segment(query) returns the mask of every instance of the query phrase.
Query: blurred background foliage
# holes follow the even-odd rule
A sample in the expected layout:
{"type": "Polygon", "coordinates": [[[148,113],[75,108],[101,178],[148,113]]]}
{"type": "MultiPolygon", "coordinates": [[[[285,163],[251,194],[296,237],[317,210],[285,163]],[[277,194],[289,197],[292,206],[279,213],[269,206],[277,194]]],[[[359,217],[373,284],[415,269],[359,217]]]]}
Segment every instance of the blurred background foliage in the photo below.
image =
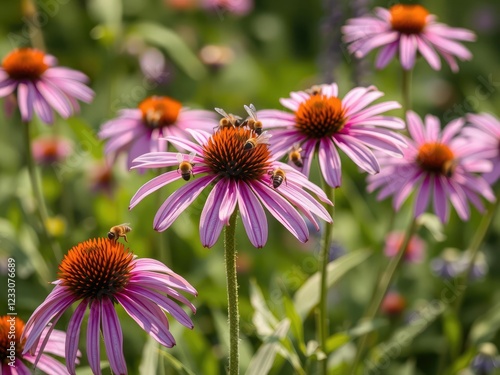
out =
{"type": "MultiPolygon", "coordinates": [[[[96,135],[101,124],[115,116],[120,108],[133,108],[148,95],[168,95],[193,108],[221,107],[230,112],[242,114],[243,104],[254,103],[257,108],[282,108],[277,99],[317,83],[337,81],[342,95],[358,84],[375,84],[391,100],[400,100],[400,71],[395,61],[382,71],[373,71],[373,53],[364,61],[356,61],[341,43],[339,29],[346,19],[369,11],[375,6],[393,5],[383,1],[293,1],[233,0],[219,4],[236,4],[235,8],[211,7],[196,0],[40,0],[38,20],[47,52],[57,57],[61,65],[84,71],[97,95],[92,105],[84,105],[80,116],[65,120],[59,118],[51,128],[35,120],[37,135],[57,134],[71,141],[72,152],[63,160],[39,166],[51,220],[48,228],[65,252],[82,240],[105,235],[112,225],[125,222],[132,223],[129,246],[138,256],[159,258],[199,289],[193,332],[172,321],[172,331],[177,340],[177,347],[159,352],[147,336],[121,309],[127,363],[130,374],[161,374],[188,373],[210,375],[224,372],[228,342],[222,240],[211,249],[201,247],[197,225],[206,193],[163,234],[151,229],[154,215],[161,202],[181,184],[174,184],[148,198],[129,213],[128,202],[137,189],[154,175],[126,171],[123,159],[108,169],[103,160],[103,145],[96,135]]],[[[370,347],[382,342],[393,342],[396,329],[408,329],[407,317],[454,288],[453,281],[446,281],[431,272],[430,262],[447,248],[466,250],[482,216],[475,211],[470,222],[462,223],[454,213],[445,229],[433,224],[419,231],[428,248],[421,264],[405,264],[394,287],[406,301],[404,309],[397,317],[385,315],[368,327],[356,327],[371,294],[375,278],[386,259],[382,253],[384,237],[392,219],[399,230],[405,228],[409,219],[409,204],[395,217],[388,201],[379,202],[365,190],[365,176],[347,158],[343,159],[343,187],[337,190],[332,259],[367,248],[367,255],[344,266],[345,274],[330,290],[331,373],[346,374],[344,361],[353,355],[352,339],[359,336],[359,330],[377,330],[370,347]]],[[[264,249],[254,249],[238,223],[239,271],[242,342],[242,370],[246,370],[264,340],[276,334],[281,352],[267,340],[267,353],[280,352],[269,364],[270,374],[292,374],[294,352],[303,365],[314,350],[305,346],[314,338],[314,314],[309,312],[298,319],[290,307],[296,292],[318,269],[319,234],[313,232],[308,243],[300,244],[274,220],[270,220],[269,241],[264,249]]],[[[460,73],[452,74],[446,65],[440,73],[432,70],[423,62],[418,63],[413,74],[413,107],[419,114],[434,113],[445,123],[468,112],[486,111],[500,116],[500,51],[498,47],[500,3],[493,1],[422,1],[426,7],[448,25],[472,29],[478,34],[478,42],[468,44],[475,59],[460,65],[460,73]]],[[[38,236],[40,224],[33,214],[34,205],[27,173],[20,118],[17,112],[11,117],[1,112],[0,141],[0,261],[3,266],[9,256],[17,260],[17,312],[25,321],[51,290],[49,283],[57,277],[57,268],[38,236]]],[[[500,312],[498,287],[500,280],[500,219],[495,220],[483,247],[489,272],[469,288],[459,320],[430,314],[410,345],[398,346],[399,351],[378,374],[433,374],[444,343],[449,341],[457,351],[454,374],[467,367],[481,342],[491,341],[499,345],[500,312]]],[[[4,56],[16,46],[29,45],[29,25],[38,22],[26,17],[26,1],[3,1],[0,16],[0,56],[4,56]]],[[[65,315],[57,328],[64,329],[69,317],[65,315]]],[[[313,170],[311,180],[319,183],[318,171],[313,170]]],[[[308,303],[306,299],[295,301],[295,307],[308,303]]],[[[3,301],[6,286],[0,288],[3,301]]],[[[7,285],[3,273],[0,284],[7,285]]]]}

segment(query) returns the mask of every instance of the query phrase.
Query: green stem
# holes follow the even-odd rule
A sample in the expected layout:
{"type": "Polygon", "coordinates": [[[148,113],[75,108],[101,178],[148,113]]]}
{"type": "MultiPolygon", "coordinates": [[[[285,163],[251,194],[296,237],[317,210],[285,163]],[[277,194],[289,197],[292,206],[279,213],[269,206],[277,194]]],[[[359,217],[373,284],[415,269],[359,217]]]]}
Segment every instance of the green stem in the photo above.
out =
{"type": "Polygon", "coordinates": [[[42,192],[40,187],[31,147],[30,122],[27,122],[23,124],[25,132],[25,145],[27,160],[27,166],[35,200],[36,202],[36,212],[41,224],[42,232],[50,246],[52,251],[57,265],[62,259],[62,252],[59,246],[52,238],[48,232],[46,227],[49,217],[42,192]]]}
{"type": "MultiPolygon", "coordinates": [[[[320,286],[320,300],[318,308],[317,321],[317,332],[319,347],[319,349],[325,353],[325,357],[320,362],[320,374],[327,374],[326,342],[328,337],[328,318],[327,295],[328,290],[327,285],[327,266],[329,262],[329,252],[331,245],[331,241],[333,229],[333,224],[326,223],[321,244],[320,263],[321,267],[320,272],[321,277],[320,286]]],[[[329,200],[334,203],[335,194],[334,189],[325,182],[323,188],[329,200]]],[[[325,205],[328,212],[333,219],[334,211],[334,205],[325,205]]]]}
{"type": "Polygon", "coordinates": [[[407,111],[411,110],[411,94],[412,74],[412,70],[407,70],[403,69],[402,74],[402,99],[404,115],[406,115],[407,111]]]}
{"type": "Polygon", "coordinates": [[[33,47],[42,51],[46,50],[45,49],[45,44],[42,31],[37,20],[38,20],[38,12],[36,2],[33,0],[24,0],[21,4],[22,12],[27,22],[29,30],[30,40],[33,47]]]}
{"type": "MultiPolygon", "coordinates": [[[[383,299],[386,294],[398,268],[401,264],[408,247],[409,242],[417,227],[416,219],[414,217],[407,229],[404,239],[400,249],[394,257],[389,262],[386,268],[379,279],[375,292],[363,318],[366,321],[370,321],[374,319],[378,312],[382,303],[383,299]]],[[[367,343],[369,334],[362,335],[358,341],[356,355],[351,370],[351,374],[356,374],[357,368],[362,357],[367,343]]]]}
{"type": "Polygon", "coordinates": [[[236,249],[235,232],[237,213],[236,209],[229,219],[229,225],[224,228],[224,242],[225,256],[226,272],[227,288],[228,306],[229,328],[230,336],[229,375],[235,375],[239,373],[239,319],[238,296],[237,270],[236,265],[237,253],[236,249]]]}

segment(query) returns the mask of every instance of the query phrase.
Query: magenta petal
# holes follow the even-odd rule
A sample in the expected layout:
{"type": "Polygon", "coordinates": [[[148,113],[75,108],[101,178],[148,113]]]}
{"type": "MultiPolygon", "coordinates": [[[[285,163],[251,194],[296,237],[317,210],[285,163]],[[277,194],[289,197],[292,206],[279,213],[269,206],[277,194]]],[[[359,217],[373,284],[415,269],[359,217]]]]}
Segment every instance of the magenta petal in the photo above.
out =
{"type": "Polygon", "coordinates": [[[381,170],[378,162],[375,156],[371,150],[360,142],[355,138],[349,135],[338,133],[334,139],[336,145],[343,151],[361,168],[371,174],[377,173],[381,170]]]}
{"type": "Polygon", "coordinates": [[[400,58],[402,67],[406,70],[412,69],[415,63],[417,46],[416,36],[409,34],[401,34],[400,41],[400,58]]]}
{"type": "Polygon", "coordinates": [[[158,306],[150,302],[145,304],[142,302],[143,298],[133,298],[123,293],[119,293],[115,295],[115,297],[123,307],[129,316],[136,321],[139,326],[148,334],[165,347],[172,347],[175,345],[175,341],[168,329],[169,327],[168,321],[163,312],[158,306]]]}
{"type": "Polygon", "coordinates": [[[436,215],[440,218],[441,222],[446,223],[448,220],[449,215],[448,200],[446,194],[447,192],[445,187],[447,183],[444,177],[440,176],[441,177],[435,179],[434,184],[434,208],[436,215]]]}
{"type": "Polygon", "coordinates": [[[470,211],[466,195],[462,188],[451,180],[448,181],[449,190],[449,194],[450,200],[455,208],[459,216],[463,220],[467,220],[470,215],[470,211]]]}
{"type": "Polygon", "coordinates": [[[223,200],[226,191],[229,189],[227,181],[224,179],[215,184],[207,199],[201,214],[199,228],[201,241],[204,247],[210,247],[214,245],[221,233],[224,223],[220,218],[220,213],[223,200]]]}
{"type": "Polygon", "coordinates": [[[291,204],[270,187],[260,182],[253,182],[250,186],[263,204],[276,219],[286,227],[299,241],[304,242],[308,241],[308,229],[303,219],[291,204]]]}
{"type": "Polygon", "coordinates": [[[421,215],[426,209],[429,203],[430,194],[431,188],[434,184],[433,182],[434,178],[433,176],[426,176],[420,186],[415,203],[415,212],[414,214],[416,218],[421,215]]]}
{"type": "Polygon", "coordinates": [[[127,370],[123,350],[123,339],[122,330],[115,310],[112,302],[107,297],[103,297],[101,304],[102,326],[102,332],[106,349],[107,356],[113,373],[118,374],[126,374],[127,370]]]}
{"type": "Polygon", "coordinates": [[[424,131],[424,126],[422,121],[420,117],[416,113],[412,111],[408,111],[406,115],[407,115],[407,120],[408,130],[411,136],[418,144],[422,144],[426,141],[426,137],[424,131]]]}
{"type": "Polygon", "coordinates": [[[132,198],[130,202],[129,209],[133,208],[148,195],[154,192],[168,184],[174,181],[178,180],[182,177],[178,171],[171,171],[162,174],[154,178],[143,185],[135,194],[132,198]]]}
{"type": "Polygon", "coordinates": [[[101,374],[100,357],[100,335],[101,313],[101,302],[98,300],[94,300],[90,307],[90,312],[88,320],[86,340],[86,346],[88,361],[93,373],[99,375],[101,374]]]}
{"type": "Polygon", "coordinates": [[[70,374],[76,374],[75,364],[77,359],[78,347],[80,335],[81,324],[88,304],[86,301],[82,301],[75,310],[70,319],[67,330],[67,334],[65,346],[66,358],[67,359],[66,364],[68,370],[70,374]]]}
{"type": "Polygon", "coordinates": [[[34,109],[37,114],[42,120],[43,121],[48,124],[52,124],[54,120],[53,115],[54,117],[53,112],[51,108],[43,96],[35,89],[37,88],[33,88],[34,92],[34,109]]]}
{"type": "Polygon", "coordinates": [[[320,143],[320,146],[318,152],[318,157],[321,171],[324,178],[327,184],[332,187],[336,188],[341,186],[341,163],[339,155],[331,139],[323,138],[320,143]]]}
{"type": "Polygon", "coordinates": [[[142,287],[136,284],[133,289],[129,289],[126,293],[130,296],[141,296],[146,298],[153,302],[168,313],[173,317],[180,323],[191,330],[194,326],[191,320],[184,310],[180,307],[174,302],[167,297],[161,294],[142,287]]]}
{"type": "Polygon", "coordinates": [[[268,236],[268,226],[265,212],[261,204],[255,195],[246,183],[241,183],[240,187],[237,191],[238,203],[241,218],[250,241],[256,248],[261,248],[266,244],[268,236]]]}
{"type": "Polygon", "coordinates": [[[56,87],[43,80],[41,80],[36,83],[37,88],[40,93],[46,100],[63,118],[67,118],[71,116],[73,110],[70,102],[64,93],[56,87]]]}
{"type": "Polygon", "coordinates": [[[35,93],[31,83],[19,83],[17,92],[18,96],[18,102],[21,115],[23,121],[26,122],[31,120],[34,101],[34,97],[35,93]]]}
{"type": "Polygon", "coordinates": [[[429,64],[434,70],[440,70],[441,68],[441,63],[440,59],[438,55],[432,46],[427,43],[426,41],[419,37],[417,37],[417,43],[418,49],[419,51],[429,64]]]}
{"type": "MultiPolygon", "coordinates": [[[[40,358],[36,365],[36,369],[42,371],[47,374],[54,375],[67,375],[68,373],[65,367],[59,361],[52,357],[48,355],[42,354],[40,358]]],[[[33,374],[30,370],[26,368],[26,375],[33,374]]],[[[18,370],[17,373],[19,375],[25,373],[16,368],[18,370]]],[[[9,373],[2,373],[6,375],[9,373]]],[[[40,371],[36,371],[37,374],[40,371]]]]}
{"type": "Polygon", "coordinates": [[[238,183],[232,180],[228,180],[227,182],[225,194],[222,199],[219,214],[219,218],[225,225],[229,225],[229,221],[230,217],[233,213],[236,206],[237,200],[237,191],[239,188],[240,183],[238,183]]]}
{"type": "Polygon", "coordinates": [[[190,181],[170,195],[160,208],[154,218],[154,228],[158,231],[162,231],[168,228],[175,220],[196,198],[208,185],[218,177],[217,175],[209,175],[190,181]]]}
{"type": "Polygon", "coordinates": [[[392,43],[381,48],[381,49],[378,54],[376,59],[375,66],[378,69],[382,69],[387,66],[392,59],[393,59],[397,52],[399,47],[399,41],[397,41],[392,43]]]}

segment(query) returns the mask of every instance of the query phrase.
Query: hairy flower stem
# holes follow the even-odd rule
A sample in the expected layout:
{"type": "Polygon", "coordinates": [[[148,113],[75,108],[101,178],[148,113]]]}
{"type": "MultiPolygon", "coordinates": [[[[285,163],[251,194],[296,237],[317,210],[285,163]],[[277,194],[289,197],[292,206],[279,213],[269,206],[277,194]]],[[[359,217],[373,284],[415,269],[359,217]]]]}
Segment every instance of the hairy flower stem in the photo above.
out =
{"type": "MultiPolygon", "coordinates": [[[[378,313],[384,297],[386,294],[398,268],[401,264],[408,247],[409,242],[417,227],[417,223],[415,218],[413,218],[405,234],[404,240],[399,250],[396,255],[392,257],[384,271],[378,280],[376,289],[374,294],[363,318],[364,321],[372,321],[378,313]]],[[[362,335],[358,341],[356,355],[351,370],[352,375],[356,374],[359,363],[363,356],[368,339],[369,334],[367,333],[362,335]]]]}
{"type": "Polygon", "coordinates": [[[229,225],[224,228],[224,242],[227,286],[228,306],[229,327],[230,337],[230,345],[229,366],[228,375],[235,375],[239,373],[239,320],[238,297],[238,288],[236,262],[237,256],[235,236],[235,232],[237,213],[236,209],[229,219],[229,225]]]}
{"type": "MultiPolygon", "coordinates": [[[[319,349],[326,354],[326,343],[328,336],[328,319],[327,296],[327,267],[329,260],[329,250],[331,246],[331,242],[333,229],[333,224],[326,223],[321,245],[320,262],[321,267],[320,296],[320,300],[318,308],[317,321],[317,334],[319,346],[319,349]]],[[[333,203],[335,195],[334,189],[325,182],[323,188],[329,200],[333,203]]],[[[325,375],[327,374],[327,356],[320,360],[320,369],[319,373],[325,375]]],[[[333,219],[334,210],[334,206],[325,205],[328,212],[333,219]]]]}
{"type": "Polygon", "coordinates": [[[406,114],[410,109],[411,111],[411,96],[412,74],[412,70],[407,70],[403,69],[402,72],[402,97],[403,111],[404,111],[403,115],[406,116],[406,114]]]}
{"type": "Polygon", "coordinates": [[[36,212],[40,221],[42,233],[52,250],[55,262],[57,265],[62,259],[62,252],[57,242],[54,241],[48,232],[46,226],[49,218],[43,195],[40,187],[31,146],[30,125],[31,127],[30,121],[23,124],[25,132],[25,147],[27,162],[27,166],[36,204],[36,212]]]}

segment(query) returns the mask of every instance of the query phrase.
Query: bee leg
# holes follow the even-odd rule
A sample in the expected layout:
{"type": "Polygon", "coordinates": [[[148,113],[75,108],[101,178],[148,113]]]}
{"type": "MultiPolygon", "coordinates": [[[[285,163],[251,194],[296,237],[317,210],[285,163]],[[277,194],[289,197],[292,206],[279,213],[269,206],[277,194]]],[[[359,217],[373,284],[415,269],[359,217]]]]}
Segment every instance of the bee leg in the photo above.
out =
{"type": "Polygon", "coordinates": [[[127,242],[128,244],[127,235],[126,234],[123,235],[125,242],[127,242]]]}

